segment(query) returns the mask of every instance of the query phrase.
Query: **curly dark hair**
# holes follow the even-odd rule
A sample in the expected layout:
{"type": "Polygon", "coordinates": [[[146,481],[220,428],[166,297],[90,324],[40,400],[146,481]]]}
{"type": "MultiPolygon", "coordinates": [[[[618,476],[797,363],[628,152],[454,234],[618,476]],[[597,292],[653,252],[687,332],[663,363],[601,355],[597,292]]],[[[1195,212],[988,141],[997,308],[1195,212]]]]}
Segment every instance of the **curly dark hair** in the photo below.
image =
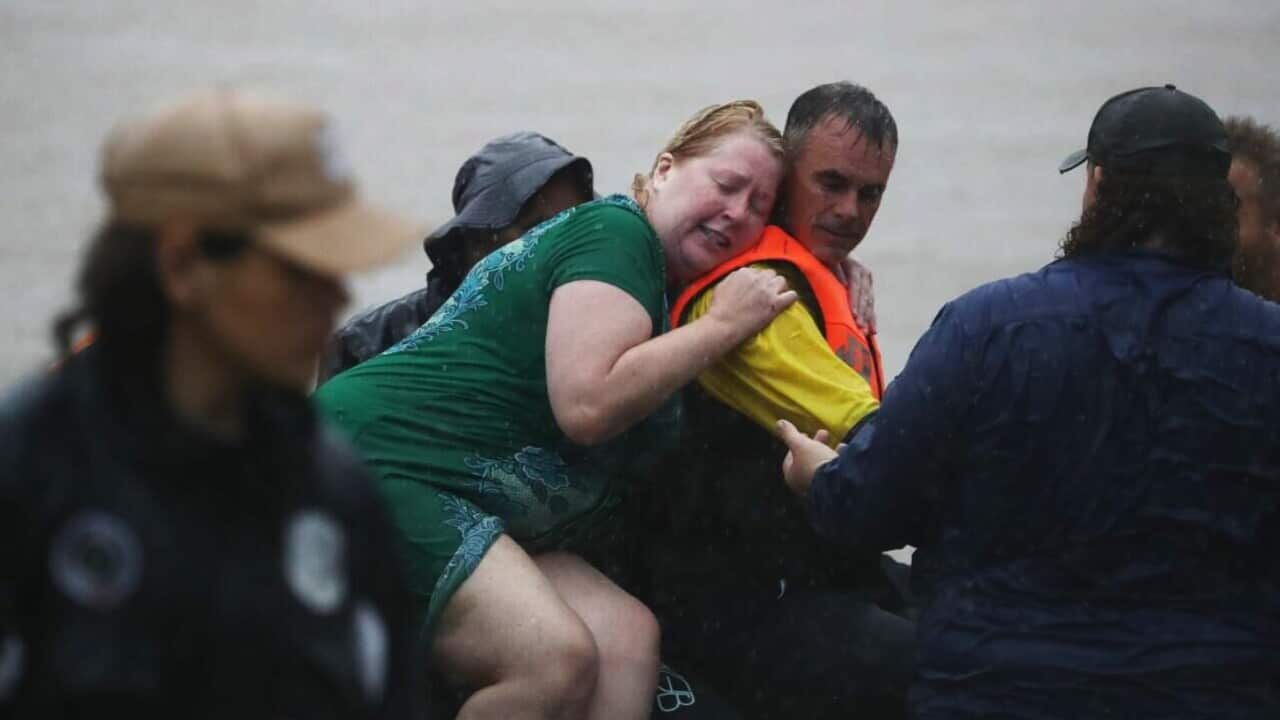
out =
{"type": "Polygon", "coordinates": [[[1258,195],[1264,215],[1264,220],[1268,222],[1280,218],[1280,131],[1250,118],[1234,116],[1224,120],[1230,150],[1235,158],[1243,161],[1254,168],[1258,176],[1258,195]]]}
{"type": "Polygon", "coordinates": [[[1104,172],[1097,186],[1096,199],[1062,241],[1059,257],[1070,258],[1152,245],[1153,241],[1176,255],[1186,264],[1211,269],[1226,269],[1238,243],[1237,198],[1226,177],[1192,177],[1104,172]]]}

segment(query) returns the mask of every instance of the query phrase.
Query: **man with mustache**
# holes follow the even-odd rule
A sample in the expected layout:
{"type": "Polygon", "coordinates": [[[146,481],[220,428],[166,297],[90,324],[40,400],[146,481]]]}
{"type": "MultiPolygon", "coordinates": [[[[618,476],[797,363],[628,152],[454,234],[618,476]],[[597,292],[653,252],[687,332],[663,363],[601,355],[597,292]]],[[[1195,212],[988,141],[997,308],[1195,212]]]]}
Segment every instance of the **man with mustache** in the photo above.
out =
{"type": "Polygon", "coordinates": [[[891,113],[869,90],[846,81],[817,86],[801,95],[789,110],[785,132],[789,168],[782,190],[782,205],[758,246],[699,279],[672,304],[672,326],[687,323],[707,312],[717,281],[739,266],[763,266],[781,273],[802,298],[757,335],[699,377],[698,388],[686,392],[686,432],[677,462],[636,506],[644,506],[642,562],[651,602],[662,622],[671,659],[708,680],[751,717],[828,717],[856,708],[867,717],[900,717],[911,666],[914,626],[904,615],[906,604],[887,579],[879,553],[831,553],[807,525],[803,510],[779,483],[777,463],[786,450],[772,435],[776,418],[785,417],[811,433],[824,429],[835,443],[845,436],[881,394],[884,382],[870,314],[856,311],[849,297],[857,294],[848,255],[864,238],[878,210],[894,161],[899,137],[891,113]]]}

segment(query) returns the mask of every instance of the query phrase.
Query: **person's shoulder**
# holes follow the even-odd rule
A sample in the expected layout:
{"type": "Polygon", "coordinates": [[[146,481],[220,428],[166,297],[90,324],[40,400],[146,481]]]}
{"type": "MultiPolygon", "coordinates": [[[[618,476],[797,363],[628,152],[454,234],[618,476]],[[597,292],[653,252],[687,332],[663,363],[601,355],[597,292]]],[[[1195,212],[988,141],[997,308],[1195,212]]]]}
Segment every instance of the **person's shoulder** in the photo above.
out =
{"type": "Polygon", "coordinates": [[[567,220],[580,227],[584,224],[595,229],[616,231],[620,229],[639,232],[648,237],[654,233],[643,211],[635,201],[623,195],[615,194],[585,203],[565,211],[567,220]]]}
{"type": "Polygon", "coordinates": [[[9,486],[27,474],[22,471],[25,461],[37,447],[42,446],[58,437],[75,436],[73,417],[75,407],[71,381],[68,377],[69,368],[65,367],[36,375],[10,388],[0,396],[0,485],[9,486]]]}
{"type": "Polygon", "coordinates": [[[761,270],[772,270],[784,278],[788,288],[795,291],[798,295],[800,302],[794,303],[783,311],[778,317],[794,317],[801,313],[808,316],[809,321],[821,324],[823,314],[817,294],[810,280],[797,264],[779,259],[771,259],[752,263],[746,267],[761,270]]]}
{"type": "Polygon", "coordinates": [[[352,356],[364,359],[385,349],[388,338],[405,326],[411,325],[415,327],[426,321],[435,308],[429,308],[427,300],[428,288],[424,287],[355,315],[334,333],[335,341],[343,346],[352,356]]]}
{"type": "Polygon", "coordinates": [[[953,299],[944,306],[944,310],[955,317],[972,323],[980,320],[992,324],[1000,324],[1048,313],[1059,313],[1064,310],[1063,301],[1071,301],[1078,268],[1069,263],[1057,260],[1037,270],[990,281],[977,286],[953,299]]]}
{"type": "Polygon", "coordinates": [[[351,318],[332,335],[322,360],[320,381],[323,383],[377,356],[407,336],[428,320],[443,301],[437,302],[427,286],[373,308],[351,318]]]}
{"type": "Polygon", "coordinates": [[[354,316],[339,329],[338,334],[367,333],[392,323],[400,322],[406,318],[418,318],[426,306],[426,297],[429,289],[425,286],[400,297],[389,301],[354,316]]]}
{"type": "Polygon", "coordinates": [[[772,270],[783,277],[786,281],[789,288],[802,292],[812,292],[812,286],[802,270],[794,263],[781,259],[769,259],[751,263],[747,267],[760,270],[772,270]]]}
{"type": "Polygon", "coordinates": [[[1257,295],[1230,282],[1225,282],[1226,288],[1222,291],[1225,302],[1221,303],[1218,313],[1222,320],[1222,325],[1231,329],[1232,334],[1245,338],[1251,344],[1266,348],[1273,353],[1280,353],[1280,304],[1257,295]]]}
{"type": "Polygon", "coordinates": [[[78,367],[85,360],[79,356],[71,358],[57,368],[36,372],[0,393],[0,428],[9,431],[48,420],[50,416],[71,411],[74,402],[75,392],[82,369],[78,367]]]}
{"type": "Polygon", "coordinates": [[[25,379],[10,387],[0,394],[0,426],[7,430],[26,423],[43,408],[53,402],[62,388],[61,371],[54,371],[25,379]]]}
{"type": "Polygon", "coordinates": [[[1280,326],[1280,302],[1261,297],[1249,290],[1240,287],[1233,284],[1233,291],[1237,297],[1236,301],[1248,307],[1259,315],[1263,322],[1271,326],[1280,326]]]}
{"type": "Polygon", "coordinates": [[[631,198],[621,194],[612,194],[580,204],[571,210],[583,213],[593,213],[611,216],[624,217],[631,217],[641,219],[645,217],[643,209],[631,198]]]}
{"type": "Polygon", "coordinates": [[[365,506],[374,495],[371,477],[356,450],[343,434],[318,421],[315,428],[311,465],[312,472],[321,492],[339,506],[348,506],[355,509],[365,506]]]}
{"type": "Polygon", "coordinates": [[[660,275],[662,263],[662,248],[655,231],[634,201],[622,195],[614,195],[576,206],[529,232],[526,237],[539,244],[554,258],[553,265],[565,260],[574,265],[584,262],[611,267],[615,272],[630,275],[640,268],[644,277],[660,275]]]}

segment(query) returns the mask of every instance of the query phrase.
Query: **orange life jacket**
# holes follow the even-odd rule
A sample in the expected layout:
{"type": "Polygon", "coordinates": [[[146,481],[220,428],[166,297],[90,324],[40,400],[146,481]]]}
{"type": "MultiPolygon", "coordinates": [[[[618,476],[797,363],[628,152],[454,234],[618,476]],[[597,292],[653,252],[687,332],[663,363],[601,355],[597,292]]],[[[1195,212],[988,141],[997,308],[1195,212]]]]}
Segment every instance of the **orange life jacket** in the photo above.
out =
{"type": "Polygon", "coordinates": [[[881,356],[874,335],[867,335],[856,325],[850,305],[848,290],[835,274],[798,241],[777,226],[768,226],[755,247],[727,261],[696,280],[679,295],[671,309],[670,322],[672,327],[678,327],[690,302],[704,290],[735,269],[762,262],[785,262],[794,266],[802,273],[813,292],[819,306],[824,337],[835,354],[866,379],[875,397],[880,400],[884,386],[881,356]]]}

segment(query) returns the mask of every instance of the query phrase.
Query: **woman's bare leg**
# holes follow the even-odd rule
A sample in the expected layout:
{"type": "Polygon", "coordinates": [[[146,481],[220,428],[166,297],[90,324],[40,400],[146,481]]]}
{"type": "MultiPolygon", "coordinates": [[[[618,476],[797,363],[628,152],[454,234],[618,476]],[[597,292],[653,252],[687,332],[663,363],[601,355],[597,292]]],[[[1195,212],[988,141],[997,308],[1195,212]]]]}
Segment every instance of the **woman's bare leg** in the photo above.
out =
{"type": "Polygon", "coordinates": [[[590,629],[565,601],[530,557],[505,534],[495,541],[470,577],[457,590],[443,610],[432,648],[434,666],[452,680],[475,690],[462,707],[457,717],[464,720],[502,718],[538,720],[553,719],[577,720],[586,717],[595,703],[599,654],[590,629]]]}
{"type": "Polygon", "coordinates": [[[549,580],[563,600],[589,628],[599,652],[599,673],[588,716],[593,720],[617,719],[624,720],[641,720],[650,716],[655,697],[659,658],[659,628],[656,618],[645,605],[624,591],[581,558],[567,553],[555,552],[535,556],[533,560],[549,580]]]}

